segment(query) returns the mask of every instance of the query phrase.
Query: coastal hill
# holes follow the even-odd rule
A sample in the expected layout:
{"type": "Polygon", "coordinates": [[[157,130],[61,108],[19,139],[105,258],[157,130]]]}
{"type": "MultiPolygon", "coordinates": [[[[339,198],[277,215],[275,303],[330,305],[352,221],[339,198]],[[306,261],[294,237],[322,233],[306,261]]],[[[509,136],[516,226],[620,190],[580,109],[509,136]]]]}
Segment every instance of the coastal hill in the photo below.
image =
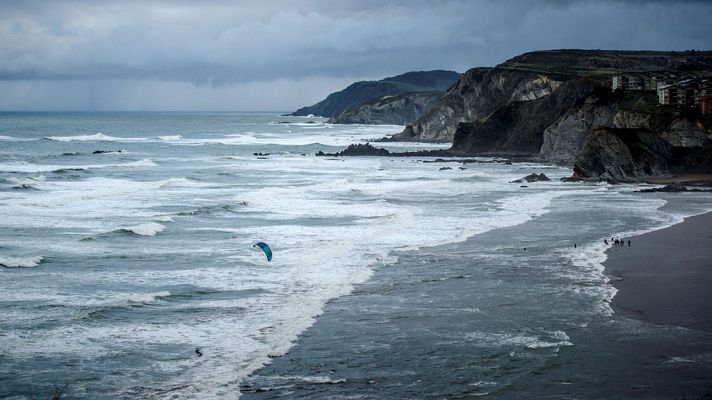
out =
{"type": "MultiPolygon", "coordinates": [[[[331,94],[325,99],[311,106],[301,108],[291,114],[295,116],[302,116],[313,115],[332,118],[337,117],[349,108],[380,99],[386,96],[408,93],[430,92],[432,97],[434,92],[443,93],[460,78],[460,74],[453,71],[436,70],[432,71],[424,71],[410,72],[376,81],[362,81],[354,83],[342,90],[331,94]]],[[[419,99],[423,97],[419,95],[414,97],[419,99]]]]}
{"type": "Polygon", "coordinates": [[[703,156],[712,150],[712,125],[710,115],[702,115],[693,108],[660,105],[655,90],[612,90],[613,77],[625,73],[663,74],[681,76],[692,73],[701,81],[712,75],[712,52],[688,51],[682,52],[577,50],[553,50],[525,53],[492,68],[474,68],[468,71],[444,94],[440,100],[412,124],[390,139],[397,140],[453,143],[450,152],[454,155],[468,155],[488,153],[526,154],[539,157],[543,160],[575,166],[580,177],[593,177],[617,181],[632,180],[674,172],[712,173],[711,157],[703,156]],[[628,168],[608,168],[613,160],[625,156],[628,168]],[[627,130],[648,132],[636,134],[627,130]],[[660,138],[663,142],[651,139],[660,138]]]}
{"type": "Polygon", "coordinates": [[[380,124],[407,125],[415,121],[428,110],[438,104],[444,95],[444,91],[438,91],[434,92],[409,92],[392,95],[388,95],[348,108],[336,117],[330,118],[329,123],[346,124],[380,124]]]}

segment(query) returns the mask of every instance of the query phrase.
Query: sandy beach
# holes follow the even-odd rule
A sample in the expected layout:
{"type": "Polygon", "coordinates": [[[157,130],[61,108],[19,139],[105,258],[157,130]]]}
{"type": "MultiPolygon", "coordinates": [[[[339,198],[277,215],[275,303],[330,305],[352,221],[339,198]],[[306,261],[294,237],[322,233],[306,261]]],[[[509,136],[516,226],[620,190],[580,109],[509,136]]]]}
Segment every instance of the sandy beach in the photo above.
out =
{"type": "Polygon", "coordinates": [[[712,332],[712,253],[712,212],[685,219],[682,223],[660,230],[637,236],[623,239],[631,241],[632,246],[612,247],[608,252],[608,259],[605,264],[608,273],[614,280],[614,285],[619,291],[614,298],[612,304],[616,313],[657,324],[675,325],[697,330],[712,332]]]}
{"type": "Polygon", "coordinates": [[[663,177],[649,178],[645,180],[646,183],[655,184],[683,183],[687,185],[693,185],[710,186],[712,183],[712,174],[684,174],[682,175],[674,175],[663,177]]]}

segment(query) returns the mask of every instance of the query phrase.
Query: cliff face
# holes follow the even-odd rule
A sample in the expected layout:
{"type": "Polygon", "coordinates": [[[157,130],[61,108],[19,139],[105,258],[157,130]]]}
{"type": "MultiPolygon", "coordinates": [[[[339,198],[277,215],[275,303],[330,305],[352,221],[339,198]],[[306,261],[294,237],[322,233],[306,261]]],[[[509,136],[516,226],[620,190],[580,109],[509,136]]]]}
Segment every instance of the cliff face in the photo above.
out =
{"type": "Polygon", "coordinates": [[[365,81],[357,82],[338,92],[332,93],[325,99],[311,106],[300,108],[291,115],[299,116],[314,115],[333,118],[338,116],[349,108],[390,95],[409,92],[423,92],[444,91],[460,78],[460,74],[452,71],[435,70],[437,71],[427,71],[411,72],[377,81],[365,81]]]}
{"type": "MultiPolygon", "coordinates": [[[[496,110],[486,118],[470,123],[460,123],[455,133],[451,150],[459,154],[485,153],[489,152],[502,153],[538,153],[542,146],[544,133],[547,128],[573,107],[583,102],[596,87],[596,83],[587,79],[573,80],[559,84],[549,84],[544,91],[540,86],[535,93],[529,92],[530,85],[525,91],[516,92],[517,96],[537,95],[542,97],[527,100],[511,101],[496,110]]],[[[540,82],[547,82],[539,78],[535,78],[540,82]]]]}
{"type": "Polygon", "coordinates": [[[349,108],[338,116],[329,120],[330,123],[347,124],[382,124],[405,125],[413,122],[425,112],[439,102],[443,95],[443,92],[411,92],[400,94],[386,96],[382,98],[349,108]]]}
{"type": "Polygon", "coordinates": [[[611,91],[611,77],[622,72],[651,71],[694,71],[703,76],[712,76],[712,52],[659,52],[558,50],[526,53],[493,68],[478,68],[467,71],[437,104],[392,139],[452,143],[450,154],[465,155],[488,153],[521,153],[538,156],[548,161],[576,165],[577,175],[584,177],[596,177],[614,181],[635,179],[668,173],[711,171],[712,119],[700,115],[693,109],[682,110],[675,107],[660,106],[655,92],[641,91],[611,91]]]}
{"type": "Polygon", "coordinates": [[[459,123],[464,122],[473,122],[487,117],[496,110],[513,102],[534,100],[547,96],[562,83],[549,77],[536,73],[495,68],[475,68],[466,72],[455,85],[448,90],[439,104],[429,110],[412,125],[393,138],[397,140],[410,140],[436,142],[452,142],[459,123]]]}
{"type": "Polygon", "coordinates": [[[597,178],[615,182],[635,181],[644,178],[669,174],[692,173],[712,173],[712,147],[704,147],[700,146],[688,147],[674,146],[664,139],[657,133],[646,130],[636,129],[596,128],[592,132],[574,166],[574,176],[588,178],[597,178]]]}
{"type": "Polygon", "coordinates": [[[574,175],[582,177],[591,177],[618,182],[632,180],[638,177],[666,174],[669,170],[669,162],[672,146],[667,142],[654,133],[642,130],[628,129],[596,128],[592,132],[585,145],[583,150],[574,166],[574,175]]]}
{"type": "Polygon", "coordinates": [[[540,152],[542,158],[552,162],[571,164],[582,150],[589,136],[594,128],[601,127],[629,129],[638,128],[652,129],[669,123],[662,114],[655,116],[649,112],[635,111],[646,107],[655,110],[657,99],[654,94],[642,92],[620,92],[612,93],[607,88],[598,87],[583,102],[570,109],[556,121],[545,129],[543,137],[543,142],[540,152]]]}
{"type": "MultiPolygon", "coordinates": [[[[525,53],[493,68],[477,68],[467,71],[456,84],[447,92],[442,101],[394,138],[401,140],[451,142],[460,122],[477,124],[490,117],[496,111],[506,106],[514,110],[518,107],[509,107],[510,103],[534,101],[552,94],[558,86],[567,81],[586,79],[599,82],[601,87],[610,87],[611,77],[622,71],[702,70],[712,70],[712,52],[605,51],[595,50],[554,50],[525,53]]],[[[604,119],[607,126],[614,126],[610,113],[602,108],[589,107],[577,109],[580,114],[577,118],[570,116],[569,121],[560,121],[562,130],[568,127],[581,132],[588,131],[604,119]]],[[[549,143],[545,153],[557,153],[554,158],[564,161],[572,157],[564,155],[570,145],[549,143]]],[[[637,125],[627,116],[619,116],[622,126],[637,125]]],[[[579,136],[569,140],[580,149],[582,141],[579,136]]]]}

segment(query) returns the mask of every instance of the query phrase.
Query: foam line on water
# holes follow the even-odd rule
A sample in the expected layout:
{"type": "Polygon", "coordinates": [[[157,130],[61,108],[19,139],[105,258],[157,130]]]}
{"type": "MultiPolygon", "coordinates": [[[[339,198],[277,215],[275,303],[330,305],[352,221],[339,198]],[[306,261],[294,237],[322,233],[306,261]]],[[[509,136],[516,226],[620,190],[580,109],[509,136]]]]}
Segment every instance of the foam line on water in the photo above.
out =
{"type": "Polygon", "coordinates": [[[41,256],[21,257],[14,257],[0,256],[0,266],[8,268],[30,268],[37,267],[45,259],[41,256]]]}
{"type": "Polygon", "coordinates": [[[597,312],[603,315],[612,316],[614,312],[610,305],[618,290],[612,285],[611,277],[607,275],[604,264],[608,257],[607,252],[614,243],[605,244],[603,239],[611,241],[611,237],[628,237],[637,236],[669,227],[682,222],[686,218],[712,211],[712,208],[689,214],[668,213],[660,210],[667,204],[666,200],[656,198],[646,199],[631,196],[634,191],[639,190],[639,186],[635,185],[617,188],[612,194],[631,200],[629,202],[621,201],[607,201],[611,214],[622,213],[629,215],[639,215],[648,220],[651,226],[645,228],[630,230],[622,230],[611,232],[611,236],[601,237],[591,243],[584,244],[574,249],[569,248],[562,251],[562,255],[581,271],[582,275],[576,276],[579,281],[592,283],[592,285],[584,285],[577,289],[580,292],[586,292],[590,296],[598,299],[595,305],[597,312]]]}
{"type": "Polygon", "coordinates": [[[140,224],[119,229],[122,231],[130,232],[131,233],[142,236],[154,236],[159,233],[165,230],[165,226],[156,222],[149,222],[140,224]]]}
{"type": "Polygon", "coordinates": [[[46,136],[45,139],[53,141],[67,142],[74,141],[104,141],[108,142],[119,141],[144,141],[144,138],[122,138],[106,135],[100,132],[92,135],[85,135],[63,136],[46,136]]]}
{"type": "Polygon", "coordinates": [[[26,163],[0,164],[0,172],[16,172],[25,173],[48,172],[56,172],[78,170],[102,169],[113,168],[136,168],[155,167],[156,165],[152,160],[148,159],[140,160],[126,163],[114,164],[101,164],[79,165],[49,165],[26,163]]]}

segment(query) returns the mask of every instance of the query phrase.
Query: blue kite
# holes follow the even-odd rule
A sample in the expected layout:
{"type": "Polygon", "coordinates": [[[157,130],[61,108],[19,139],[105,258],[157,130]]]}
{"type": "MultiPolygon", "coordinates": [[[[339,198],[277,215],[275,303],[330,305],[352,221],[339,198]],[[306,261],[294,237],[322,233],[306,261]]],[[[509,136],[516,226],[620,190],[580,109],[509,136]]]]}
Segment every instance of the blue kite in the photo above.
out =
{"type": "Polygon", "coordinates": [[[262,242],[259,242],[255,244],[254,243],[253,247],[260,247],[266,255],[268,263],[272,258],[272,252],[270,248],[266,243],[262,242]]]}

